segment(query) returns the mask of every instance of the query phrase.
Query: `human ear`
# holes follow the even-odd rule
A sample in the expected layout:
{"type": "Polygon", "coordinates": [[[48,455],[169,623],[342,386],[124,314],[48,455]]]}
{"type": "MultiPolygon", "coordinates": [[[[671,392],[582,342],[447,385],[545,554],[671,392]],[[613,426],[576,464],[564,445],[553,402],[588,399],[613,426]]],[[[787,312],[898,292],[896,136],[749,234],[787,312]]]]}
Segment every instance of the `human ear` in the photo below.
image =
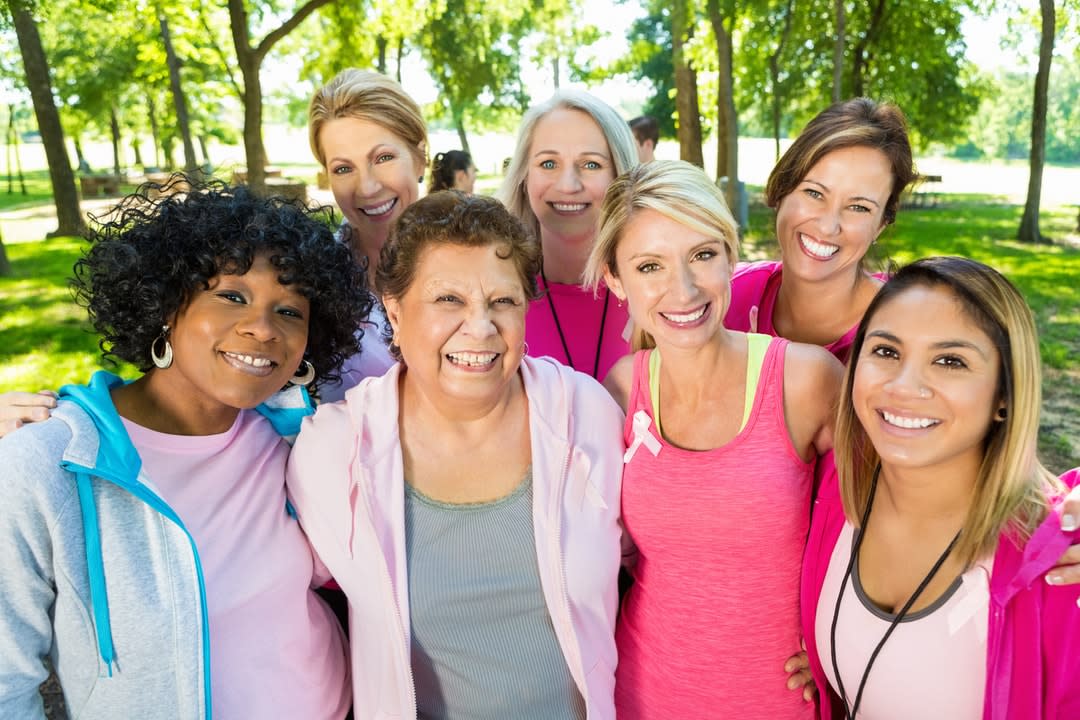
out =
{"type": "Polygon", "coordinates": [[[619,278],[613,272],[610,268],[605,268],[603,279],[605,284],[617,298],[620,303],[626,301],[626,294],[619,278]]]}

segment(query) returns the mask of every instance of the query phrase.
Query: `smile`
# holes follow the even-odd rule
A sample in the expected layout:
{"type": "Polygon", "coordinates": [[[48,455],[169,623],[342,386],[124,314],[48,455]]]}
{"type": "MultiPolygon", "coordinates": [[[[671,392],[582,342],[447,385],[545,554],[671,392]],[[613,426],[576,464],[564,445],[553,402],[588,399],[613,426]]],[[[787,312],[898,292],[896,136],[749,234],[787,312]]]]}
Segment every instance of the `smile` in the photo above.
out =
{"type": "Polygon", "coordinates": [[[268,358],[230,352],[222,352],[221,354],[230,365],[245,372],[257,375],[264,376],[272,372],[276,364],[268,358]]]}
{"type": "Polygon", "coordinates": [[[659,314],[671,323],[680,324],[690,324],[702,318],[710,307],[709,302],[696,310],[688,313],[680,314],[659,312],[659,314]]]}
{"type": "Polygon", "coordinates": [[[458,352],[454,353],[447,353],[445,357],[452,363],[463,367],[476,369],[488,367],[493,364],[499,354],[494,352],[458,352]]]}
{"type": "Polygon", "coordinates": [[[815,258],[826,259],[830,258],[839,251],[839,247],[835,245],[819,242],[808,236],[800,232],[798,236],[801,247],[808,253],[815,258]]]}
{"type": "Polygon", "coordinates": [[[880,411],[880,414],[886,423],[893,426],[906,429],[924,429],[940,423],[940,420],[928,418],[912,418],[895,415],[886,411],[880,411]]]}
{"type": "Polygon", "coordinates": [[[359,208],[360,212],[369,217],[379,217],[384,216],[392,210],[396,204],[398,198],[393,198],[381,204],[373,207],[363,208],[359,208]]]}
{"type": "Polygon", "coordinates": [[[557,211],[555,212],[566,213],[576,213],[584,210],[590,205],[587,203],[559,203],[553,202],[549,204],[557,211]]]}

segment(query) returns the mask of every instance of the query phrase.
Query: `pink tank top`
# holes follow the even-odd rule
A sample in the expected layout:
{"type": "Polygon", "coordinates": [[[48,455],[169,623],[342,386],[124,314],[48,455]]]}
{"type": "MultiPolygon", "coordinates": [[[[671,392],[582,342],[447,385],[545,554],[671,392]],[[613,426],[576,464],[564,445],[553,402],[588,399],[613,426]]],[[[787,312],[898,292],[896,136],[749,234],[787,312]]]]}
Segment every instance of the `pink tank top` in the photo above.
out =
{"type": "Polygon", "coordinates": [[[802,554],[808,527],[813,464],[804,462],[790,442],[783,409],[784,356],[787,340],[773,338],[764,357],[750,418],[740,432],[725,446],[700,453],[679,448],[657,436],[649,390],[648,351],[637,352],[624,434],[628,449],[634,446],[637,436],[647,432],[651,438],[639,442],[623,472],[622,519],[639,552],[632,586],[623,603],[616,632],[619,660],[616,673],[616,705],[619,719],[723,717],[740,718],[815,718],[814,706],[786,687],[785,661],[800,649],[798,596],[802,554]]]}

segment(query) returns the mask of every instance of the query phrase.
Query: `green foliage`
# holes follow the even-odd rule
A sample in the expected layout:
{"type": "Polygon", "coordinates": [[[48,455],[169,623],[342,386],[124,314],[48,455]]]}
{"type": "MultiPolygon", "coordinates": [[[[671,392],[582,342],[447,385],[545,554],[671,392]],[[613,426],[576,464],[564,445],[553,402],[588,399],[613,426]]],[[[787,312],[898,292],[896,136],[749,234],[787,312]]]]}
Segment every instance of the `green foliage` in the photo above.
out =
{"type": "Polygon", "coordinates": [[[653,88],[642,109],[642,114],[652,116],[658,120],[661,137],[674,137],[676,132],[675,117],[676,112],[674,96],[674,68],[671,53],[671,21],[670,10],[667,4],[652,0],[646,9],[647,15],[635,20],[628,31],[629,53],[611,65],[607,71],[612,74],[626,74],[636,80],[649,82],[653,88]]]}

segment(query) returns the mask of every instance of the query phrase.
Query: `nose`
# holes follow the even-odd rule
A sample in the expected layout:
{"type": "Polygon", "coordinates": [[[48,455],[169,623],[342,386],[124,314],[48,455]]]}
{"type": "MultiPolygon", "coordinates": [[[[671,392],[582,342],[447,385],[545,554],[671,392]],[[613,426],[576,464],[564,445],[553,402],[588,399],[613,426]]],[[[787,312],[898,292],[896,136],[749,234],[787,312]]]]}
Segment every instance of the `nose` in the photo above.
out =
{"type": "Polygon", "coordinates": [[[581,180],[579,169],[573,164],[568,164],[561,169],[556,185],[557,190],[564,193],[571,194],[580,191],[583,187],[581,180]]]}
{"type": "Polygon", "coordinates": [[[697,294],[697,286],[696,279],[692,270],[687,263],[679,263],[673,276],[673,290],[677,300],[682,301],[688,301],[694,298],[697,294]]]}
{"type": "Polygon", "coordinates": [[[360,195],[364,197],[372,197],[379,193],[383,186],[377,174],[373,169],[366,167],[361,167],[357,169],[359,180],[357,188],[360,195]]]}
{"type": "Polygon", "coordinates": [[[237,333],[265,343],[275,341],[279,337],[276,313],[270,308],[265,309],[250,305],[246,311],[236,324],[237,333]]]}
{"type": "Polygon", "coordinates": [[[823,235],[834,235],[839,234],[841,226],[841,216],[839,208],[834,207],[830,204],[822,209],[818,219],[819,226],[823,235]]]}
{"type": "Polygon", "coordinates": [[[489,337],[497,332],[492,316],[491,308],[485,303],[474,303],[467,310],[463,326],[464,331],[471,337],[482,339],[489,337]]]}
{"type": "Polygon", "coordinates": [[[884,385],[885,390],[889,393],[904,399],[913,398],[925,399],[931,397],[932,393],[925,383],[925,379],[921,370],[914,362],[906,361],[901,361],[894,375],[884,385]]]}

